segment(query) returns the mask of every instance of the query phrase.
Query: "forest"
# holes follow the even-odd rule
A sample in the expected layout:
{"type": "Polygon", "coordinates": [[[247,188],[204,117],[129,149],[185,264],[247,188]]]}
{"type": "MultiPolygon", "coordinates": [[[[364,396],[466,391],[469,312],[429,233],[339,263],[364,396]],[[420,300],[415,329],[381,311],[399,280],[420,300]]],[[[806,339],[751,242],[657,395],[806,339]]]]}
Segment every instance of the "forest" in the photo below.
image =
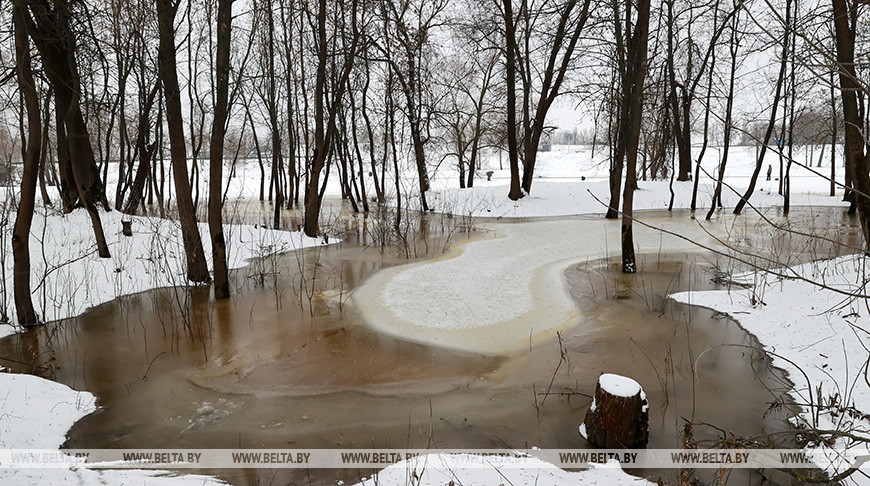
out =
{"type": "Polygon", "coordinates": [[[865,0],[345,0],[13,0],[0,3],[0,231],[0,393],[10,414],[0,417],[0,483],[17,484],[554,484],[870,484],[863,464],[870,442],[870,298],[866,271],[870,249],[870,4],[865,0]],[[812,455],[801,466],[690,467],[671,462],[593,461],[580,469],[552,451],[603,450],[663,450],[787,451],[812,455]],[[183,465],[206,449],[261,451],[292,448],[292,467],[228,465],[227,459],[183,465]],[[330,450],[417,450],[390,461],[337,465],[330,450]],[[179,464],[137,455],[80,461],[73,451],[180,451],[179,464]],[[628,405],[637,409],[638,441],[603,426],[628,405]],[[63,467],[15,466],[22,449],[61,455],[63,467]],[[460,450],[506,451],[519,465],[480,465],[460,450]]]}

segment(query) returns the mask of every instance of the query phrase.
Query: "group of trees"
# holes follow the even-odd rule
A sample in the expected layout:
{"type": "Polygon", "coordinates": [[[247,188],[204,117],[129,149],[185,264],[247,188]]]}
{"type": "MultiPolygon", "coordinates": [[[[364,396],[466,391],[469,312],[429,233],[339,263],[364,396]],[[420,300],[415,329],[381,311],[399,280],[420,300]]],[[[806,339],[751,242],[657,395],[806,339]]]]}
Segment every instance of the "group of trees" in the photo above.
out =
{"type": "MultiPolygon", "coordinates": [[[[484,149],[506,151],[511,181],[507,197],[516,200],[531,192],[539,144],[550,131],[547,116],[558,97],[568,97],[596,121],[592,141],[609,150],[611,196],[606,217],[622,217],[624,271],[634,271],[632,202],[638,174],[694,182],[696,196],[702,158],[713,132],[722,134],[723,149],[708,219],[721,201],[729,145],[741,134],[761,144],[754,175],[735,212],[739,213],[752,194],[771,140],[845,141],[846,171],[842,185],[866,232],[870,226],[870,167],[864,134],[870,125],[864,65],[856,62],[866,46],[862,0],[821,2],[725,0],[606,1],[600,0],[159,0],[16,0],[0,3],[0,19],[14,28],[0,42],[12,55],[0,54],[2,111],[17,122],[22,165],[20,204],[14,230],[16,307],[21,324],[39,320],[29,301],[28,236],[36,197],[69,211],[81,206],[89,213],[100,256],[109,257],[99,211],[113,208],[132,215],[155,205],[163,216],[172,197],[182,229],[189,280],[203,283],[211,278],[196,225],[202,160],[208,158],[207,220],[212,242],[216,297],[229,296],[222,219],[227,162],[252,157],[260,169],[259,199],[272,201],[276,228],[283,208],[304,207],[304,232],[318,235],[321,201],[329,177],[338,178],[342,194],[358,212],[391,198],[400,207],[411,174],[420,209],[433,209],[427,197],[432,173],[446,159],[456,166],[460,187],[472,187],[484,149]],[[751,118],[750,129],[738,134],[738,117],[751,118]],[[173,188],[166,187],[167,157],[173,188]]],[[[789,148],[783,186],[787,208],[789,148]]]]}
{"type": "Polygon", "coordinates": [[[722,203],[723,191],[738,191],[725,181],[730,147],[740,137],[757,145],[755,168],[733,211],[739,215],[750,201],[762,169],[770,162],[764,157],[774,150],[779,160],[779,191],[783,198],[783,212],[789,212],[791,166],[797,163],[794,145],[830,144],[831,197],[839,185],[844,191],[844,200],[850,202],[849,212],[858,214],[868,251],[870,247],[868,139],[864,136],[870,126],[870,106],[866,81],[866,63],[856,62],[868,49],[862,0],[803,3],[796,0],[777,2],[667,0],[651,12],[659,26],[648,32],[650,14],[643,0],[623,6],[615,1],[612,6],[613,26],[612,66],[608,136],[611,143],[611,197],[606,217],[615,218],[622,214],[623,272],[635,271],[632,238],[632,192],[636,188],[637,170],[686,182],[695,170],[691,210],[696,210],[701,166],[714,125],[720,127],[720,159],[715,172],[705,172],[714,182],[714,193],[705,217],[709,220],[722,203]],[[845,143],[845,174],[837,181],[837,144],[845,143]],[[749,119],[749,130],[739,130],[740,118],[749,119]],[[700,148],[694,140],[701,131],[700,148]]]}

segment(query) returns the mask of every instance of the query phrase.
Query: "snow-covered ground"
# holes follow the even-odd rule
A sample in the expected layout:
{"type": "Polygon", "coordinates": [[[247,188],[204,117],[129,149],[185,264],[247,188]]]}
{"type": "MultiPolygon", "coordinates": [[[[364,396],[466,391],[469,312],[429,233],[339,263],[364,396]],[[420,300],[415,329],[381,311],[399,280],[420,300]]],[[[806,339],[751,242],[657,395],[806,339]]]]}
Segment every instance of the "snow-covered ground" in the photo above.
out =
{"type": "MultiPolygon", "coordinates": [[[[589,190],[605,203],[609,203],[608,174],[608,153],[605,146],[599,144],[593,153],[591,145],[563,146],[556,145],[548,152],[539,152],[535,170],[535,177],[530,195],[516,202],[506,199],[510,177],[506,153],[483,150],[473,189],[458,189],[458,173],[451,157],[446,157],[437,172],[430,174],[432,190],[427,197],[435,211],[483,217],[536,217],[602,213],[605,207],[589,195],[589,190]],[[492,171],[491,180],[487,181],[486,173],[492,171]]],[[[790,175],[793,205],[839,205],[839,198],[828,198],[830,183],[826,178],[831,174],[830,146],[795,147],[790,175]]],[[[743,193],[755,168],[757,150],[756,146],[736,146],[731,148],[725,174],[726,184],[743,193]]],[[[227,198],[245,200],[258,197],[261,171],[256,159],[238,161],[228,184],[227,198]]],[[[782,197],[777,195],[780,158],[770,147],[766,154],[752,203],[760,207],[781,205],[782,197]],[[773,167],[772,181],[766,181],[767,166],[773,167]]],[[[697,204],[699,208],[709,208],[713,193],[713,176],[717,174],[722,152],[719,147],[708,147],[702,160],[697,204]]],[[[670,196],[668,181],[639,180],[640,190],[635,197],[635,208],[640,209],[666,209],[670,196]]],[[[417,177],[412,159],[400,161],[402,192],[407,204],[417,205],[417,177]]],[[[674,182],[674,209],[688,208],[691,202],[692,182],[674,182]]],[[[332,173],[326,187],[326,195],[341,195],[340,177],[332,173]]],[[[844,173],[842,147],[837,146],[836,179],[842,181],[844,173]]],[[[730,207],[739,199],[732,189],[723,187],[723,203],[730,207]]],[[[394,197],[393,176],[387,172],[385,184],[388,195],[394,197]]],[[[374,174],[368,173],[365,182],[369,196],[374,194],[374,174]]],[[[207,171],[201,171],[200,193],[207,194],[207,171]]],[[[441,160],[441,155],[434,149],[427,154],[431,160],[441,160]]],[[[694,147],[694,158],[701,148],[694,147]]],[[[109,187],[114,187],[115,181],[110,181],[109,187]]]]}
{"type": "MultiPolygon", "coordinates": [[[[98,256],[89,217],[83,209],[64,215],[51,210],[40,209],[40,213],[34,219],[31,235],[31,280],[33,300],[37,312],[46,322],[77,316],[89,308],[122,296],[157,288],[186,284],[186,261],[178,222],[154,217],[129,217],[116,211],[100,214],[112,258],[105,259],[98,256]],[[131,220],[133,236],[127,238],[121,232],[121,220],[131,220]]],[[[277,231],[251,225],[229,224],[225,226],[228,268],[243,267],[249,259],[324,244],[320,238],[309,238],[298,232],[277,231]]],[[[7,289],[12,289],[12,262],[11,247],[5,247],[4,274],[7,289]]],[[[201,223],[199,227],[207,259],[211,268],[211,246],[207,225],[201,223]]],[[[16,323],[11,291],[5,297],[10,319],[16,323]]],[[[13,325],[0,325],[0,336],[15,332],[13,325]]]]}
{"type": "Polygon", "coordinates": [[[402,485],[411,484],[418,486],[441,486],[449,484],[466,485],[560,486],[573,486],[583,484],[609,486],[650,486],[654,484],[642,478],[631,476],[622,471],[618,463],[614,462],[598,465],[590,469],[578,472],[568,472],[548,463],[535,458],[526,458],[523,464],[505,468],[486,465],[486,457],[469,457],[459,454],[429,454],[393,464],[373,476],[360,482],[356,486],[402,485]],[[469,463],[478,464],[478,467],[469,467],[469,463]]]}
{"type": "MultiPolygon", "coordinates": [[[[610,201],[609,183],[604,180],[568,181],[556,181],[543,180],[534,182],[531,193],[517,201],[507,199],[508,185],[482,185],[469,189],[448,189],[437,193],[431,198],[437,210],[476,217],[503,218],[552,217],[589,214],[604,214],[610,201]]],[[[638,181],[639,188],[634,195],[634,210],[668,210],[670,198],[670,184],[666,181],[638,181]]],[[[777,188],[773,182],[762,181],[750,201],[756,208],[782,206],[782,196],[777,195],[777,188]]],[[[830,197],[814,193],[793,193],[791,200],[792,206],[837,206],[842,204],[841,197],[830,197]]],[[[675,182],[673,186],[674,196],[673,209],[690,209],[693,182],[675,182]]],[[[703,185],[698,187],[697,208],[705,212],[709,207],[713,192],[712,185],[703,185]]],[[[727,208],[733,207],[740,199],[740,195],[723,186],[723,205],[727,208]]]]}
{"type": "MultiPolygon", "coordinates": [[[[750,333],[754,334],[772,357],[774,365],[785,370],[794,384],[795,403],[803,404],[803,412],[793,419],[799,427],[855,434],[859,438],[870,441],[870,382],[867,377],[870,360],[870,310],[867,297],[853,298],[830,289],[862,296],[868,295],[868,258],[860,255],[852,255],[829,260],[823,260],[794,267],[778,273],[795,274],[820,284],[816,285],[797,278],[782,278],[755,272],[736,275],[731,279],[740,284],[728,290],[683,292],[670,296],[676,301],[709,308],[729,315],[750,333]]],[[[870,454],[868,443],[840,436],[831,449],[849,449],[870,454]]],[[[870,477],[859,471],[850,477],[850,481],[863,485],[870,484],[870,477]]],[[[842,472],[846,466],[829,468],[830,473],[842,472]]],[[[809,449],[823,445],[817,442],[809,444],[809,449]]]]}
{"type": "MultiPolygon", "coordinates": [[[[429,199],[436,210],[478,217],[507,218],[599,214],[605,212],[609,199],[606,154],[600,147],[593,157],[590,146],[555,146],[552,151],[540,153],[530,194],[516,202],[508,199],[509,170],[498,168],[498,158],[487,157],[481,172],[493,171],[491,182],[485,176],[477,178],[473,188],[459,189],[456,181],[446,176],[436,177],[435,192],[429,199]]],[[[830,147],[826,147],[825,156],[821,167],[817,167],[817,158],[822,148],[818,147],[798,149],[794,157],[799,163],[811,165],[810,169],[794,163],[791,170],[791,205],[796,206],[822,206],[841,205],[840,197],[829,198],[830,182],[822,176],[830,175],[830,147]]],[[[756,163],[756,148],[747,146],[731,148],[722,195],[724,207],[733,207],[747,187],[756,163]]],[[[782,196],[778,195],[778,175],[779,159],[777,154],[768,152],[751,203],[758,207],[782,206],[782,196]],[[768,165],[774,165],[774,174],[770,181],[765,180],[768,165]]],[[[668,180],[638,180],[639,189],[634,196],[634,209],[667,209],[670,201],[670,184],[668,180]]],[[[704,210],[709,208],[714,190],[713,179],[721,154],[717,148],[709,148],[703,160],[697,199],[697,207],[704,210]]],[[[693,181],[673,183],[674,197],[673,209],[690,208],[693,181]]],[[[842,180],[843,168],[837,167],[837,178],[842,180]]]]}

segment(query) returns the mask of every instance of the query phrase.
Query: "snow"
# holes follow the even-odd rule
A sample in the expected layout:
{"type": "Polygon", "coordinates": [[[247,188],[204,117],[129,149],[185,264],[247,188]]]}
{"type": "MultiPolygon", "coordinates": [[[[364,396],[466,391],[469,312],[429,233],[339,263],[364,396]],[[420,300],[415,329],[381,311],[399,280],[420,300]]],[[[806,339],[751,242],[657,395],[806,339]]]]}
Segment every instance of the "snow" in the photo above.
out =
{"type": "Polygon", "coordinates": [[[64,442],[66,431],[80,418],[96,410],[95,398],[91,393],[75,391],[64,385],[30,375],[0,373],[0,387],[4,392],[0,396],[0,448],[22,448],[45,449],[57,448],[64,442]]]}
{"type": "MultiPolygon", "coordinates": [[[[551,217],[590,214],[604,214],[609,200],[609,183],[603,180],[593,181],[586,180],[565,182],[535,181],[530,194],[517,201],[507,199],[508,185],[489,185],[465,189],[449,189],[436,194],[433,198],[433,205],[440,210],[451,213],[479,217],[508,218],[551,217]]],[[[652,209],[667,210],[670,198],[669,182],[665,181],[640,181],[634,196],[634,210],[652,209]]],[[[833,198],[821,195],[796,193],[792,197],[792,205],[797,206],[838,206],[843,204],[839,197],[833,198]]],[[[768,188],[769,183],[761,183],[761,188],[751,199],[752,204],[761,207],[782,205],[782,197],[777,194],[776,187],[768,188]]],[[[686,209],[690,207],[693,182],[674,182],[674,209],[686,209]]],[[[706,210],[712,197],[712,187],[705,185],[699,188],[697,207],[706,210]]],[[[727,207],[733,207],[740,198],[735,192],[723,187],[723,204],[727,207]]]]}
{"type": "MultiPolygon", "coordinates": [[[[88,392],[76,391],[64,385],[34,376],[0,372],[0,449],[37,449],[46,450],[59,448],[64,441],[67,430],[78,420],[96,410],[96,398],[88,392]]],[[[0,484],[81,485],[103,484],[110,485],[149,484],[173,486],[224,484],[213,478],[198,475],[170,476],[166,471],[152,470],[92,470],[82,467],[70,468],[26,469],[0,468],[0,484]]]]}
{"type": "MultiPolygon", "coordinates": [[[[102,259],[96,253],[93,232],[88,215],[82,208],[66,215],[40,208],[40,213],[34,219],[31,235],[31,285],[33,289],[33,302],[37,312],[46,321],[75,317],[89,308],[122,296],[156,288],[187,284],[185,255],[178,222],[154,217],[129,217],[116,211],[100,214],[112,258],[102,259]],[[121,220],[132,220],[133,237],[126,237],[121,234],[121,220]]],[[[227,242],[228,268],[243,267],[249,259],[324,244],[321,239],[309,238],[298,232],[276,231],[252,225],[227,224],[224,229],[227,242]]],[[[206,223],[199,226],[207,261],[211,269],[211,242],[206,223]]],[[[12,289],[11,247],[7,246],[5,274],[7,288],[12,289]]],[[[15,332],[13,325],[0,325],[0,337],[15,332]]],[[[15,322],[11,291],[6,297],[11,319],[15,322]]]]}
{"type": "MultiPolygon", "coordinates": [[[[577,320],[579,309],[566,290],[564,271],[570,264],[603,258],[618,252],[620,247],[620,222],[597,217],[556,221],[540,221],[524,223],[488,223],[479,226],[493,237],[465,242],[455,246],[443,257],[379,271],[351,292],[351,299],[369,325],[381,332],[406,340],[485,354],[509,353],[521,346],[528,346],[529,338],[542,339],[577,320]]],[[[670,230],[699,242],[712,245],[716,242],[705,230],[720,237],[725,235],[725,228],[716,221],[704,224],[684,216],[680,217],[658,216],[641,217],[643,221],[664,225],[670,230]]],[[[639,253],[664,251],[698,251],[698,247],[690,242],[635,224],[635,244],[639,253]]]]}
{"type": "Polygon", "coordinates": [[[632,397],[642,392],[641,386],[634,380],[628,377],[609,373],[603,373],[599,378],[598,383],[601,389],[613,396],[626,397],[632,397]]]}
{"type": "MultiPolygon", "coordinates": [[[[870,316],[864,299],[850,299],[843,295],[797,279],[783,279],[765,274],[744,273],[733,277],[735,281],[755,283],[748,289],[734,287],[730,290],[683,292],[670,296],[677,302],[706,307],[730,316],[749,332],[756,336],[771,357],[773,365],[786,371],[794,385],[792,392],[796,403],[809,404],[794,420],[797,425],[825,430],[847,431],[869,439],[870,421],[865,413],[870,410],[870,384],[865,380],[868,352],[870,348],[870,316]]],[[[852,255],[829,260],[824,260],[793,267],[797,274],[835,289],[866,294],[868,257],[852,255]]],[[[867,445],[839,439],[834,447],[870,450],[867,445]]],[[[853,474],[849,480],[862,484],[870,484],[870,479],[860,474],[853,474]]]]}
{"type": "MultiPolygon", "coordinates": [[[[617,462],[613,461],[578,472],[569,472],[533,457],[516,458],[519,462],[502,468],[488,462],[487,456],[472,456],[460,454],[438,454],[434,453],[402,461],[387,467],[370,478],[360,482],[355,486],[402,486],[406,485],[425,486],[442,486],[447,484],[488,485],[508,484],[516,486],[572,486],[580,484],[593,484],[613,486],[629,485],[644,486],[655,484],[644,479],[628,475],[622,470],[617,462]]],[[[490,460],[495,462],[496,458],[490,460]]]]}
{"type": "MultiPolygon", "coordinates": [[[[498,169],[497,158],[487,158],[481,171],[494,170],[492,181],[479,177],[473,188],[459,190],[453,178],[438,177],[433,184],[437,189],[429,198],[431,205],[438,211],[477,217],[507,218],[550,217],[589,214],[603,214],[609,201],[609,190],[607,152],[599,148],[593,156],[590,146],[554,146],[552,152],[539,153],[530,194],[515,202],[508,199],[509,170],[498,169]]],[[[816,158],[821,146],[797,148],[791,174],[792,206],[838,206],[843,204],[838,197],[827,197],[830,183],[819,174],[830,174],[830,146],[825,149],[826,156],[822,167],[817,167],[816,158]],[[811,170],[797,164],[810,165],[811,170]]],[[[748,185],[750,176],[756,165],[756,147],[747,146],[731,148],[722,195],[724,207],[733,207],[748,185]]],[[[639,189],[634,196],[635,210],[652,209],[667,210],[670,198],[670,182],[666,180],[638,180],[639,189]]],[[[714,190],[713,180],[710,175],[714,173],[721,155],[719,148],[713,147],[707,149],[703,160],[697,200],[698,208],[705,210],[709,207],[714,190]]],[[[778,180],[766,181],[763,171],[750,202],[757,207],[781,206],[783,198],[777,194],[778,180]]],[[[690,208],[693,183],[674,181],[674,209],[690,208]]],[[[778,154],[768,151],[762,167],[772,164],[778,168],[778,154]]],[[[838,166],[837,174],[843,175],[844,168],[838,166]]],[[[694,147],[695,158],[700,147],[694,147]]]]}

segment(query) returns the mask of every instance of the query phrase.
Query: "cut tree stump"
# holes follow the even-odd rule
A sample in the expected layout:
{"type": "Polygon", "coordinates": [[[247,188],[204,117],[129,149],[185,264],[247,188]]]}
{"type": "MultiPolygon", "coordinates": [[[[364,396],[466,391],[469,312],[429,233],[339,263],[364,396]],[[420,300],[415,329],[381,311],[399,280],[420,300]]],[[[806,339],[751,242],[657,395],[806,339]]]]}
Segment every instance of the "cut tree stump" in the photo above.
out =
{"type": "Polygon", "coordinates": [[[597,446],[605,448],[628,448],[644,444],[648,441],[648,402],[641,386],[634,379],[614,374],[603,374],[599,377],[593,401],[580,428],[581,435],[597,446]]]}

